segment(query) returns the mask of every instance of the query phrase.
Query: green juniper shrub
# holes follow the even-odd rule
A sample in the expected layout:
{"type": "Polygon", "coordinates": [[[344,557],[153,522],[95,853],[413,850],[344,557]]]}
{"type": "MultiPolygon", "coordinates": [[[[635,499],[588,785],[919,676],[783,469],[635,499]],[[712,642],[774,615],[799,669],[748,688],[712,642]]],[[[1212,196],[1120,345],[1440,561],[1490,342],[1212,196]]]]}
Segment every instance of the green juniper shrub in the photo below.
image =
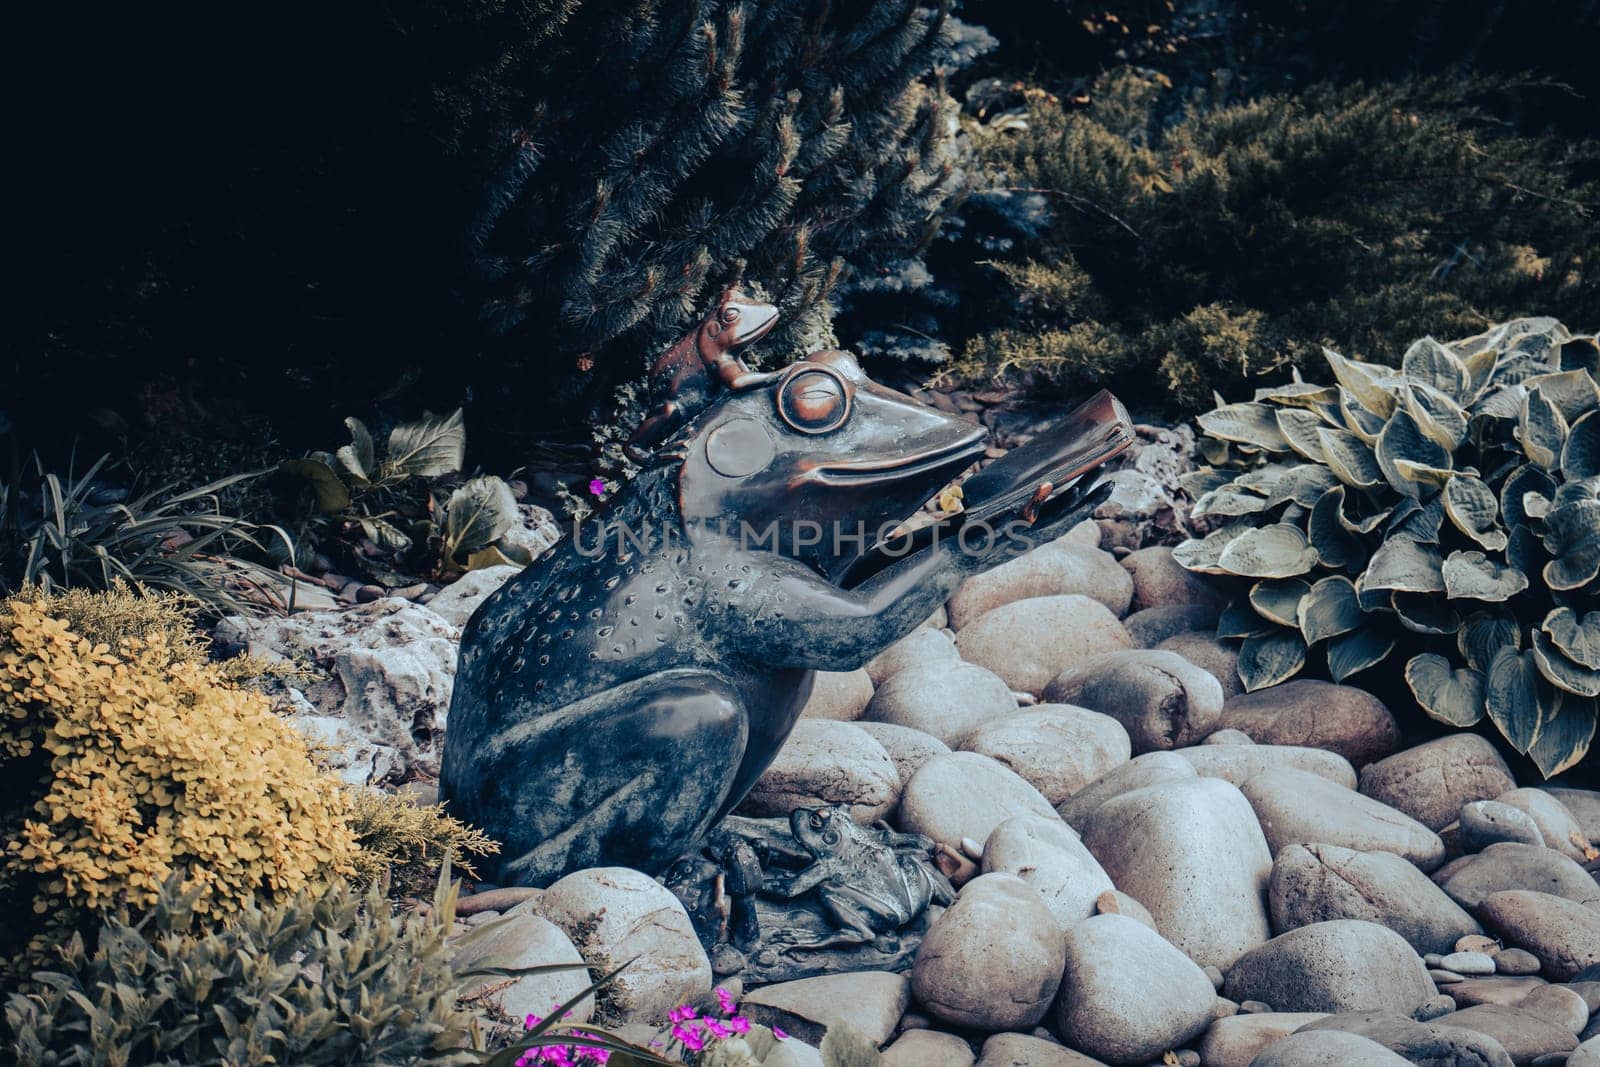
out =
{"type": "Polygon", "coordinates": [[[1477,79],[1419,80],[1371,86],[1320,87],[1217,107],[1198,95],[1168,124],[1159,118],[1171,95],[1165,76],[1123,67],[1100,78],[1083,107],[1036,90],[1021,122],[1008,118],[980,137],[980,152],[1001,186],[1036,193],[1049,201],[1054,221],[1037,239],[1022,242],[991,264],[1000,289],[991,320],[1002,324],[973,338],[946,378],[1012,377],[1074,385],[1109,383],[1129,401],[1192,411],[1251,383],[1285,380],[1289,366],[1313,361],[1323,341],[1360,359],[1396,350],[1417,335],[1463,335],[1532,306],[1572,320],[1600,317],[1600,293],[1589,258],[1600,239],[1594,208],[1600,188],[1578,177],[1600,157],[1595,144],[1516,135],[1492,120],[1484,105],[1503,88],[1477,79]]]}
{"type": "Polygon", "coordinates": [[[1436,722],[1463,729],[1487,718],[1508,744],[1550,777],[1582,761],[1594,739],[1600,684],[1600,497],[1600,341],[1546,319],[1518,319],[1449,345],[1424,337],[1390,364],[1362,362],[1325,352],[1335,384],[1294,383],[1258,389],[1252,401],[1224,404],[1198,417],[1209,465],[1186,477],[1193,518],[1214,528],[1174,550],[1178,563],[1231,585],[1238,594],[1220,620],[1219,636],[1240,639],[1238,674],[1249,691],[1274,685],[1323,662],[1335,681],[1381,682],[1380,664],[1394,664],[1418,707],[1436,722]]]}

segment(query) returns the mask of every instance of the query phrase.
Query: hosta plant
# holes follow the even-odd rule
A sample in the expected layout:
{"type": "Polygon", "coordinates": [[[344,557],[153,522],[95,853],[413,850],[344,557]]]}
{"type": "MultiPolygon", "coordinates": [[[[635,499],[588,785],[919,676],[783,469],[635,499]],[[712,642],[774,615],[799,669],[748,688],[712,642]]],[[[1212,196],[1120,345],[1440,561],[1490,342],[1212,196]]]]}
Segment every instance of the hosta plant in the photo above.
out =
{"type": "Polygon", "coordinates": [[[1207,466],[1188,477],[1194,516],[1212,531],[1177,547],[1174,558],[1192,571],[1234,578],[1240,594],[1223,614],[1218,634],[1240,640],[1239,675],[1250,691],[1284,681],[1304,669],[1310,649],[1320,649],[1331,677],[1341,681],[1388,661],[1399,667],[1420,708],[1437,721],[1468,728],[1487,716],[1511,745],[1551,776],[1583,759],[1595,733],[1600,681],[1600,606],[1595,600],[1600,564],[1600,346],[1594,336],[1575,336],[1553,319],[1519,319],[1449,345],[1427,338],[1410,345],[1394,367],[1350,360],[1325,350],[1334,384],[1294,383],[1258,391],[1252,402],[1224,403],[1199,418],[1207,466]]]}

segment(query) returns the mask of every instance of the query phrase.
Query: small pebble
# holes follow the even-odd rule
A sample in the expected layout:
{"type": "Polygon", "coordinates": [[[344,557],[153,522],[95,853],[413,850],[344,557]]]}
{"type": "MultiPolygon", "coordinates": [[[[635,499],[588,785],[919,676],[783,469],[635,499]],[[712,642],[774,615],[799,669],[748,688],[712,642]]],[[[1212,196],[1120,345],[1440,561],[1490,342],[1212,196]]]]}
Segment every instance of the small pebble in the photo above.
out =
{"type": "Polygon", "coordinates": [[[1452,971],[1440,969],[1435,967],[1428,970],[1429,975],[1434,981],[1436,985],[1452,984],[1461,982],[1465,980],[1464,976],[1452,971]]]}
{"type": "Polygon", "coordinates": [[[984,846],[972,838],[962,838],[959,843],[961,852],[975,862],[981,862],[983,858],[984,846]]]}
{"type": "Polygon", "coordinates": [[[1524,976],[1537,975],[1542,967],[1538,958],[1528,951],[1518,948],[1507,948],[1493,954],[1497,973],[1510,976],[1524,976]]]}
{"type": "Polygon", "coordinates": [[[1214,1018],[1225,1018],[1239,1014],[1239,1004],[1231,999],[1219,996],[1216,1003],[1213,1014],[1214,1018]]]}
{"type": "Polygon", "coordinates": [[[1516,1010],[1537,1016],[1566,1029],[1575,1035],[1583,1031],[1589,1020],[1589,1012],[1586,1001],[1577,993],[1563,985],[1548,985],[1535,988],[1514,1006],[1516,1010]]]}
{"type": "Polygon", "coordinates": [[[1057,1036],[1043,1026],[1034,1028],[1031,1032],[1031,1036],[1057,1045],[1061,1044],[1060,1040],[1057,1036]]]}
{"type": "Polygon", "coordinates": [[[1496,970],[1496,964],[1493,957],[1481,951],[1458,951],[1442,957],[1439,966],[1443,969],[1452,971],[1464,976],[1492,976],[1496,970]]]}
{"type": "Polygon", "coordinates": [[[1479,952],[1492,954],[1501,948],[1501,943],[1495,939],[1479,934],[1472,934],[1461,937],[1456,943],[1454,947],[1457,952],[1479,952]]]}
{"type": "Polygon", "coordinates": [[[1440,968],[1443,964],[1443,955],[1438,953],[1426,953],[1423,958],[1425,965],[1430,968],[1440,968]]]}
{"type": "Polygon", "coordinates": [[[1247,734],[1240,730],[1228,728],[1216,731],[1206,737],[1201,744],[1207,745],[1255,745],[1254,740],[1247,734]]]}
{"type": "Polygon", "coordinates": [[[1417,1010],[1414,1017],[1419,1021],[1425,1022],[1454,1012],[1457,1008],[1455,1000],[1446,994],[1439,994],[1427,999],[1417,1010]]]}
{"type": "Polygon", "coordinates": [[[499,912],[487,910],[472,913],[464,917],[462,921],[469,926],[477,926],[485,923],[499,920],[502,916],[499,912]]]}
{"type": "Polygon", "coordinates": [[[1273,1012],[1271,1006],[1263,1002],[1256,1000],[1247,1000],[1239,1003],[1239,1012],[1242,1014],[1260,1014],[1273,1012]]]}
{"type": "Polygon", "coordinates": [[[1207,977],[1212,983],[1214,988],[1220,991],[1223,987],[1225,981],[1225,977],[1222,971],[1217,967],[1209,965],[1203,968],[1207,977]]]}
{"type": "Polygon", "coordinates": [[[1197,1051],[1190,1049],[1179,1049],[1174,1051],[1179,1067],[1200,1067],[1202,1061],[1200,1055],[1197,1051]]]}
{"type": "Polygon", "coordinates": [[[1530,1067],[1565,1067],[1569,1062],[1569,1052],[1553,1052],[1541,1055],[1530,1061],[1530,1067]]]}
{"type": "Polygon", "coordinates": [[[916,1012],[907,1012],[900,1021],[901,1030],[928,1029],[932,1028],[932,1020],[926,1015],[916,1012]]]}

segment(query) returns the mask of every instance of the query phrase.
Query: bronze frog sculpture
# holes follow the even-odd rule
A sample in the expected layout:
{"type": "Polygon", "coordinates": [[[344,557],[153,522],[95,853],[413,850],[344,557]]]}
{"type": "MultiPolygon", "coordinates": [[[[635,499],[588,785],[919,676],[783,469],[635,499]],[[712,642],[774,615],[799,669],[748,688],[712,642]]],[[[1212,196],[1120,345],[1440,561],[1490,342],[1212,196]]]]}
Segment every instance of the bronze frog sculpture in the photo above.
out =
{"type": "Polygon", "coordinates": [[[585,866],[622,865],[657,874],[697,845],[742,800],[786,740],[811,690],[813,670],[852,671],[925,620],[965,578],[1067,530],[1096,502],[1095,495],[1063,495],[996,536],[966,544],[949,537],[866,569],[854,584],[840,584],[885,529],[893,529],[982,454],[986,430],[872,382],[847,352],[818,353],[720,398],[667,442],[669,459],[641,472],[591,527],[574,531],[481,604],[465,626],[443,757],[440,791],[452,814],[484,829],[504,845],[496,877],[501,883],[543,885],[585,866]]]}

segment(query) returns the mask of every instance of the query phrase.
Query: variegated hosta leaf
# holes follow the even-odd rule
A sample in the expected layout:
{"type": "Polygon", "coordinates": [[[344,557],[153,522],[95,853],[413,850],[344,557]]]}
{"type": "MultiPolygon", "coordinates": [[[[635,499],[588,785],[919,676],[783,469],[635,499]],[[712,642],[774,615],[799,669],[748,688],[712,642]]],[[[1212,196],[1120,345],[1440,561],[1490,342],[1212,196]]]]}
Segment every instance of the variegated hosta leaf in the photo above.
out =
{"type": "Polygon", "coordinates": [[[1527,752],[1547,779],[1577,765],[1588,753],[1595,733],[1598,708],[1594,700],[1563,693],[1556,708],[1542,725],[1538,735],[1527,752]]]}
{"type": "Polygon", "coordinates": [[[1293,408],[1317,408],[1337,403],[1338,392],[1336,387],[1297,381],[1286,385],[1265,387],[1257,390],[1254,399],[1293,408]]]}
{"type": "Polygon", "coordinates": [[[1230,602],[1220,613],[1216,633],[1219,638],[1238,639],[1269,634],[1276,628],[1276,624],[1260,616],[1254,609],[1246,597],[1230,602]]]}
{"type": "Polygon", "coordinates": [[[1600,388],[1587,372],[1580,370],[1569,371],[1537,375],[1528,379],[1522,385],[1529,390],[1536,389],[1558,409],[1568,424],[1579,417],[1600,407],[1600,388]]]}
{"type": "Polygon", "coordinates": [[[1236,458],[1232,447],[1228,442],[1208,436],[1202,436],[1197,443],[1197,447],[1207,463],[1215,467],[1224,467],[1232,465],[1236,458]]]}
{"type": "Polygon", "coordinates": [[[1485,682],[1482,673],[1470,668],[1453,668],[1444,657],[1431,653],[1416,656],[1409,660],[1404,671],[1406,681],[1417,702],[1430,717],[1450,725],[1463,728],[1474,726],[1482,717],[1485,710],[1485,682]]]}
{"type": "Polygon", "coordinates": [[[1570,659],[1582,666],[1592,669],[1600,669],[1600,611],[1587,612],[1580,620],[1574,608],[1563,606],[1552,610],[1541,623],[1541,629],[1550,637],[1552,644],[1570,659]]]}
{"type": "Polygon", "coordinates": [[[1237,487],[1237,483],[1230,483],[1204,494],[1195,503],[1190,515],[1195,519],[1234,518],[1263,511],[1267,506],[1266,499],[1256,493],[1237,487]]]}
{"type": "Polygon", "coordinates": [[[1559,347],[1558,363],[1562,370],[1584,370],[1593,375],[1600,375],[1600,338],[1592,336],[1574,337],[1559,347]]]}
{"type": "Polygon", "coordinates": [[[1560,460],[1562,472],[1568,480],[1588,479],[1600,476],[1600,410],[1592,410],[1583,415],[1572,424],[1562,451],[1560,460]]]}
{"type": "Polygon", "coordinates": [[[1224,405],[1198,416],[1196,421],[1206,433],[1222,440],[1244,444],[1272,452],[1289,452],[1289,444],[1279,429],[1275,415],[1275,409],[1265,404],[1246,402],[1224,405]]]}
{"type": "Polygon", "coordinates": [[[1545,567],[1543,572],[1547,585],[1556,590],[1567,591],[1581,588],[1600,575],[1600,501],[1587,500],[1573,502],[1554,507],[1544,521],[1544,545],[1554,558],[1545,567]]]}
{"type": "Polygon", "coordinates": [[[1353,568],[1366,560],[1367,554],[1360,538],[1346,527],[1342,511],[1345,496],[1343,487],[1337,487],[1324,493],[1313,507],[1308,523],[1309,540],[1323,565],[1335,569],[1353,568]]]}
{"type": "Polygon", "coordinates": [[[1499,355],[1498,351],[1490,346],[1467,352],[1459,352],[1470,379],[1468,398],[1462,401],[1464,407],[1470,407],[1473,401],[1479,398],[1488,384],[1499,355]]]}
{"type": "Polygon", "coordinates": [[[1294,628],[1299,626],[1299,607],[1301,599],[1310,589],[1310,583],[1298,578],[1261,581],[1254,584],[1247,595],[1252,606],[1259,615],[1281,626],[1294,628]]]}
{"type": "Polygon", "coordinates": [[[1266,635],[1246,638],[1240,646],[1237,670],[1246,690],[1251,692],[1284,682],[1300,671],[1305,663],[1306,647],[1297,631],[1289,629],[1277,629],[1266,635]]]}
{"type": "Polygon", "coordinates": [[[1542,574],[1550,556],[1544,550],[1540,538],[1529,525],[1521,525],[1514,528],[1509,536],[1505,554],[1507,562],[1512,566],[1525,574],[1542,574]]]}
{"type": "Polygon", "coordinates": [[[1503,421],[1513,421],[1518,420],[1527,391],[1519,383],[1505,386],[1493,386],[1481,397],[1471,413],[1474,417],[1481,417],[1503,421]]]}
{"type": "Polygon", "coordinates": [[[1459,403],[1469,387],[1470,379],[1465,363],[1455,353],[1431,337],[1426,337],[1411,344],[1402,358],[1401,371],[1405,376],[1425,383],[1459,403]]]}
{"type": "Polygon", "coordinates": [[[1235,472],[1208,467],[1203,467],[1179,476],[1179,483],[1184,492],[1193,500],[1197,500],[1206,493],[1229,483],[1233,479],[1235,472]]]}
{"type": "Polygon", "coordinates": [[[1238,474],[1231,483],[1235,486],[1265,496],[1272,490],[1283,476],[1295,467],[1292,463],[1270,462],[1238,474]]]}
{"type": "Polygon", "coordinates": [[[1548,470],[1556,467],[1568,434],[1568,426],[1560,411],[1539,389],[1533,389],[1524,396],[1514,436],[1531,461],[1548,470]]]}
{"type": "Polygon", "coordinates": [[[1478,550],[1462,551],[1458,550],[1451,553],[1443,564],[1442,573],[1447,597],[1451,599],[1473,599],[1491,602],[1502,602],[1526,590],[1529,585],[1528,578],[1520,571],[1495,562],[1478,550]]]}
{"type": "Polygon", "coordinates": [[[1323,427],[1316,432],[1329,466],[1337,477],[1347,485],[1359,488],[1367,488],[1380,484],[1384,479],[1384,472],[1372,450],[1353,433],[1335,428],[1323,427]]]}
{"type": "Polygon", "coordinates": [[[1343,682],[1350,677],[1383,661],[1395,647],[1395,637],[1389,630],[1375,626],[1365,626],[1360,629],[1331,639],[1327,647],[1327,660],[1330,674],[1336,682],[1343,682]]]}
{"type": "Polygon", "coordinates": [[[1281,434],[1293,450],[1306,458],[1318,463],[1325,463],[1325,453],[1316,431],[1328,425],[1315,411],[1302,408],[1292,408],[1284,407],[1276,410],[1276,421],[1281,434]]]}
{"type": "Polygon", "coordinates": [[[1405,410],[1395,410],[1379,437],[1375,453],[1378,464],[1392,487],[1403,494],[1413,497],[1422,497],[1426,487],[1398,468],[1397,461],[1404,461],[1415,466],[1446,470],[1452,467],[1452,456],[1448,449],[1424,435],[1413,418],[1405,410]]]}
{"type": "Polygon", "coordinates": [[[1394,371],[1390,368],[1350,360],[1324,347],[1323,352],[1341,388],[1365,409],[1383,419],[1389,419],[1396,407],[1396,395],[1377,384],[1380,379],[1393,377],[1394,371]]]}
{"type": "Polygon", "coordinates": [[[1448,483],[1454,473],[1452,469],[1431,466],[1402,459],[1394,460],[1393,466],[1397,475],[1409,484],[1416,486],[1421,493],[1425,494],[1442,487],[1448,483]]]}
{"type": "Polygon", "coordinates": [[[1357,401],[1353,394],[1341,390],[1338,411],[1345,428],[1370,447],[1374,447],[1385,424],[1385,418],[1368,410],[1357,401]]]}
{"type": "Polygon", "coordinates": [[[1438,545],[1446,508],[1441,495],[1434,495],[1421,504],[1409,497],[1403,499],[1390,515],[1385,532],[1386,538],[1403,537],[1422,544],[1438,545]]]}
{"type": "Polygon", "coordinates": [[[1353,583],[1341,574],[1324,578],[1311,585],[1299,604],[1299,623],[1303,639],[1308,646],[1313,646],[1320,642],[1359,629],[1366,620],[1366,615],[1360,608],[1353,583]]]}
{"type": "Polygon", "coordinates": [[[1516,651],[1521,649],[1520,628],[1515,617],[1501,610],[1474,613],[1465,619],[1457,633],[1457,647],[1470,666],[1481,672],[1486,672],[1502,647],[1516,651]]]}
{"type": "Polygon", "coordinates": [[[1218,565],[1225,573],[1254,578],[1281,578],[1298,576],[1311,570],[1318,562],[1317,552],[1309,546],[1304,532],[1288,523],[1277,523],[1246,532],[1228,543],[1218,558],[1218,565]]]}
{"type": "Polygon", "coordinates": [[[1187,569],[1201,573],[1222,575],[1230,573],[1219,565],[1220,556],[1229,543],[1253,529],[1248,523],[1236,523],[1208,533],[1204,538],[1186,540],[1173,549],[1173,560],[1187,569]]]}
{"type": "Polygon", "coordinates": [[[1404,392],[1405,409],[1423,434],[1446,449],[1452,451],[1461,445],[1467,435],[1468,421],[1465,412],[1448,396],[1425,385],[1411,384],[1404,392]]]}
{"type": "Polygon", "coordinates": [[[1491,719],[1517,752],[1526,753],[1537,737],[1546,715],[1555,705],[1554,689],[1544,684],[1531,652],[1520,653],[1509,648],[1502,648],[1492,662],[1487,676],[1486,707],[1491,719]]]}
{"type": "Polygon", "coordinates": [[[1497,526],[1499,503],[1486,483],[1476,476],[1457,473],[1446,485],[1442,494],[1447,515],[1455,527],[1485,549],[1496,551],[1505,549],[1507,534],[1497,526]]]}
{"type": "Polygon", "coordinates": [[[1555,647],[1548,634],[1539,629],[1531,633],[1531,649],[1540,672],[1552,685],[1567,692],[1587,697],[1600,696],[1600,670],[1591,669],[1574,662],[1555,647]]]}
{"type": "Polygon", "coordinates": [[[1280,477],[1267,496],[1267,505],[1269,509],[1287,502],[1292,502],[1304,508],[1312,508],[1328,490],[1338,485],[1337,479],[1326,466],[1318,464],[1304,464],[1292,468],[1280,477]]]}
{"type": "Polygon", "coordinates": [[[1408,592],[1442,592],[1445,588],[1442,572],[1443,561],[1438,551],[1403,537],[1390,537],[1375,551],[1367,568],[1356,584],[1357,590],[1396,590],[1408,592]]]}
{"type": "Polygon", "coordinates": [[[1510,474],[1501,487],[1499,502],[1505,525],[1510,530],[1525,524],[1529,518],[1524,501],[1527,493],[1536,493],[1547,498],[1552,497],[1556,489],[1556,483],[1547,472],[1531,464],[1524,464],[1510,474]]]}
{"type": "Polygon", "coordinates": [[[1457,633],[1460,623],[1459,613],[1447,600],[1437,594],[1397,592],[1390,593],[1390,603],[1397,619],[1404,628],[1412,632],[1427,635],[1445,635],[1457,633]]]}

